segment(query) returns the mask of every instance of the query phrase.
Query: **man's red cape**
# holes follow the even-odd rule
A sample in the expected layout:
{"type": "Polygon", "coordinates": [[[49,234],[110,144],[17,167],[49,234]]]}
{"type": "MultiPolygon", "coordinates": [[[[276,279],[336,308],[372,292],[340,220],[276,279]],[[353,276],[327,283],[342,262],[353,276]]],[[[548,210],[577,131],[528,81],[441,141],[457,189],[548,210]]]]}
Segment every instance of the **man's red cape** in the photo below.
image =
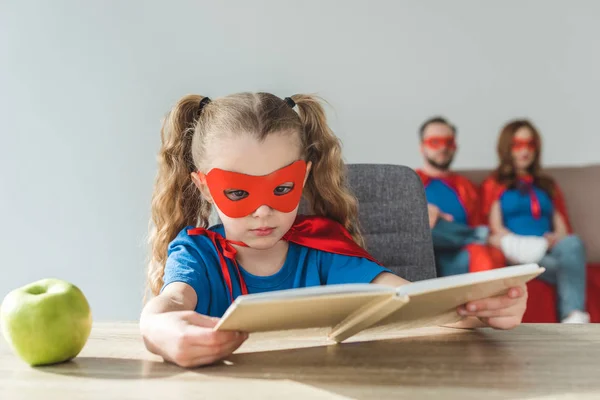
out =
{"type": "MultiPolygon", "coordinates": [[[[436,178],[445,182],[456,194],[466,213],[468,225],[473,227],[486,224],[482,217],[478,191],[475,185],[467,178],[458,174],[452,173],[442,178],[436,178]]],[[[484,271],[496,268],[504,267],[506,261],[502,252],[498,249],[491,246],[478,244],[470,244],[464,247],[469,254],[469,271],[472,272],[484,271]]],[[[425,188],[431,182],[432,178],[419,169],[417,173],[421,179],[425,188]]]]}

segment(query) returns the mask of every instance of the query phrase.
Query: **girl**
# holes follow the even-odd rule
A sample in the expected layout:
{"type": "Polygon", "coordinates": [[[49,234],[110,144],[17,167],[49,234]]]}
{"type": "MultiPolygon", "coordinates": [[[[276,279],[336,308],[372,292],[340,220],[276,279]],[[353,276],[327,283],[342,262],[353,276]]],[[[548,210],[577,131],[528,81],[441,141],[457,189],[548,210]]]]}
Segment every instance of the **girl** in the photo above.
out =
{"type": "Polygon", "coordinates": [[[509,259],[515,262],[538,262],[547,269],[540,278],[557,286],[559,316],[562,322],[581,323],[589,322],[589,314],[584,312],[586,279],[585,252],[582,242],[578,237],[572,234],[563,197],[560,189],[552,178],[541,173],[541,138],[536,128],[528,120],[516,120],[507,124],[501,131],[497,149],[500,160],[500,164],[494,173],[482,183],[483,213],[488,219],[491,230],[501,235],[498,245],[509,259]]]}
{"type": "MultiPolygon", "coordinates": [[[[241,93],[210,101],[207,97],[188,95],[179,100],[164,121],[157,179],[152,202],[152,258],[148,272],[148,283],[155,297],[145,305],[140,321],[140,327],[147,348],[167,360],[185,367],[207,364],[228,356],[247,338],[247,333],[216,331],[212,329],[236,296],[243,294],[327,284],[356,283],[374,283],[397,286],[407,282],[380,265],[362,248],[363,240],[357,222],[357,202],[347,187],[339,141],[327,125],[324,111],[315,97],[300,94],[284,100],[267,93],[241,93]],[[296,216],[302,194],[308,201],[314,217],[296,216]],[[209,215],[213,206],[223,223],[207,229],[209,215]]],[[[480,317],[490,326],[507,329],[520,324],[526,302],[526,287],[515,287],[505,296],[470,303],[457,311],[463,315],[480,317]]],[[[461,327],[474,327],[479,320],[472,318],[462,321],[461,327]]]]}

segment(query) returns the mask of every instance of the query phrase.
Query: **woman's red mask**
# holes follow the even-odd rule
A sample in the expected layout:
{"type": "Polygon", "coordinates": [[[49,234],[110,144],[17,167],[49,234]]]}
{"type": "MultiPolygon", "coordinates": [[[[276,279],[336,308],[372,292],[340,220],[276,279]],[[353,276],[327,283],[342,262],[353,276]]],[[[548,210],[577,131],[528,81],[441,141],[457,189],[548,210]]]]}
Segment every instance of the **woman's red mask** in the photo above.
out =
{"type": "Polygon", "coordinates": [[[266,205],[278,211],[285,213],[292,212],[299,204],[302,195],[307,166],[305,160],[299,160],[283,168],[263,176],[248,175],[214,168],[208,174],[198,173],[201,181],[206,184],[218,208],[226,215],[231,218],[240,218],[250,215],[262,205],[266,205]],[[232,194],[240,199],[231,199],[232,194]],[[292,188],[289,183],[293,184],[292,188]]]}
{"type": "Polygon", "coordinates": [[[536,143],[534,139],[527,139],[513,138],[511,142],[511,147],[513,151],[518,151],[523,149],[527,149],[531,151],[535,151],[537,146],[536,147],[536,143]]]}

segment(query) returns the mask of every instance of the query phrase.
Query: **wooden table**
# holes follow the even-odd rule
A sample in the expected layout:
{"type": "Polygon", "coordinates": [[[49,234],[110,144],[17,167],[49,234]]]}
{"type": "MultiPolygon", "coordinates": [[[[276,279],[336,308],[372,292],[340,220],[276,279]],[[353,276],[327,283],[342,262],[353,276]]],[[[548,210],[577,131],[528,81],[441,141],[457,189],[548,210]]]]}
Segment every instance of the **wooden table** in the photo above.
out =
{"type": "Polygon", "coordinates": [[[329,344],[324,338],[325,332],[318,330],[295,333],[294,337],[280,333],[255,334],[228,360],[213,366],[186,370],[167,363],[145,351],[135,323],[96,323],[85,349],[74,361],[49,367],[31,368],[13,355],[5,341],[0,338],[0,400],[25,399],[247,399],[251,398],[270,399],[336,399],[343,398],[368,399],[397,398],[402,395],[412,398],[466,399],[470,398],[503,399],[530,398],[600,398],[600,325],[523,325],[513,331],[498,331],[487,329],[472,331],[443,328],[430,328],[401,332],[373,332],[355,337],[349,342],[339,345],[329,344]]]}

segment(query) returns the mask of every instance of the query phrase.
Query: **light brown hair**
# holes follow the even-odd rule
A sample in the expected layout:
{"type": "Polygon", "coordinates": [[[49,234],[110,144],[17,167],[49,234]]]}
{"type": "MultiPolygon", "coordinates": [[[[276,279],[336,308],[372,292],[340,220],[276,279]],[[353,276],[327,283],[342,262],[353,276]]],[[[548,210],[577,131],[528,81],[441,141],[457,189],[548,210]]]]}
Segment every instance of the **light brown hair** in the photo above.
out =
{"type": "Polygon", "coordinates": [[[199,102],[205,97],[198,95],[187,95],[180,99],[167,115],[162,125],[161,136],[162,143],[158,157],[158,170],[152,200],[152,212],[150,228],[151,260],[148,267],[147,280],[151,292],[156,295],[162,286],[168,246],[180,231],[188,225],[207,227],[212,205],[203,198],[191,179],[190,173],[199,170],[207,172],[210,158],[207,152],[212,141],[231,133],[249,134],[261,141],[270,134],[288,132],[297,136],[301,145],[301,153],[304,160],[312,162],[312,168],[303,193],[313,214],[330,218],[340,223],[347,229],[358,244],[364,246],[358,223],[358,207],[356,199],[347,187],[345,165],[342,158],[340,142],[327,124],[325,112],[316,96],[298,94],[291,97],[296,104],[297,112],[279,97],[268,93],[240,93],[216,99],[205,105],[198,117],[199,102]]]}
{"type": "Polygon", "coordinates": [[[497,180],[511,189],[516,188],[517,182],[517,173],[514,164],[512,153],[512,141],[517,131],[524,127],[528,128],[532,133],[536,149],[534,159],[527,171],[533,178],[534,184],[546,192],[552,198],[554,194],[554,180],[542,172],[540,160],[542,147],[541,136],[535,126],[529,120],[520,119],[508,122],[502,129],[497,144],[497,152],[499,160],[499,165],[496,169],[495,174],[497,180]]]}

